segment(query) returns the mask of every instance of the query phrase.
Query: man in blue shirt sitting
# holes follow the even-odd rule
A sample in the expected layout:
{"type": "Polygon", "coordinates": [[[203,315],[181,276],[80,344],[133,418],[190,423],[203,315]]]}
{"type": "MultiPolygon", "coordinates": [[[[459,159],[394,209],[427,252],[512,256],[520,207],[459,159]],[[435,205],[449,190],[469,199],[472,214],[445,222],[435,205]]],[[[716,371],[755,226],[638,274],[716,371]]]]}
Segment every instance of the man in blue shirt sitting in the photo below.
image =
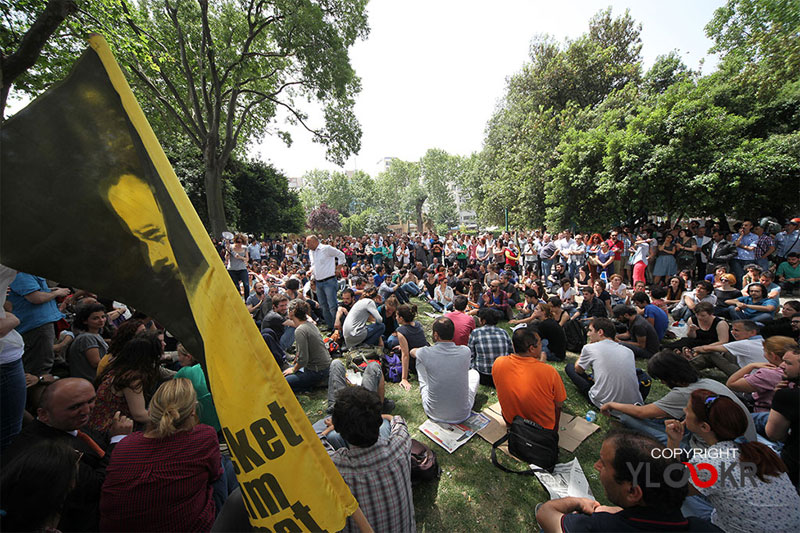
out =
{"type": "Polygon", "coordinates": [[[748,296],[742,296],[738,298],[726,300],[726,304],[729,306],[728,310],[731,320],[738,320],[746,319],[763,323],[773,321],[775,311],[779,306],[778,302],[773,299],[765,297],[767,293],[767,289],[762,283],[754,283],[749,285],[748,290],[748,296]]]}
{"type": "Polygon", "coordinates": [[[632,297],[632,302],[646,320],[653,326],[657,333],[659,341],[663,340],[665,334],[669,324],[669,318],[665,312],[657,306],[652,304],[648,295],[644,292],[635,292],[632,297]]]}

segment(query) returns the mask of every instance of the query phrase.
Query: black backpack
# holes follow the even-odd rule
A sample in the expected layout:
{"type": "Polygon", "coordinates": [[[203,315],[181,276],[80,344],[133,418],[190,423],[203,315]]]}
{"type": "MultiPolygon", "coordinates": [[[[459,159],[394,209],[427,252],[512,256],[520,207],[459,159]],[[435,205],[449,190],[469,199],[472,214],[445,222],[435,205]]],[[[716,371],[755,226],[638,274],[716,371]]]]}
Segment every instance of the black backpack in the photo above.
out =
{"type": "Polygon", "coordinates": [[[580,353],[586,342],[586,333],[582,323],[579,320],[571,319],[564,326],[564,330],[566,338],[566,349],[571,352],[580,353]]]}
{"type": "Polygon", "coordinates": [[[411,481],[413,485],[421,482],[434,480],[439,478],[441,471],[435,452],[429,447],[413,438],[411,441],[411,481]]]}

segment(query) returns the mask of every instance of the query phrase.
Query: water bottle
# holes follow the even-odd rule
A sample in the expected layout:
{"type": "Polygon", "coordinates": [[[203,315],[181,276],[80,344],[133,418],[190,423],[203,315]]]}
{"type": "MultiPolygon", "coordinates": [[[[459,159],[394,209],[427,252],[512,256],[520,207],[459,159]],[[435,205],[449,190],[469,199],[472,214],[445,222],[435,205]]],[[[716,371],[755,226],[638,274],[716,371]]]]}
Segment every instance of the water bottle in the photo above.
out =
{"type": "Polygon", "coordinates": [[[586,412],[585,418],[586,420],[591,423],[595,422],[597,418],[597,414],[594,410],[590,410],[586,412]]]}

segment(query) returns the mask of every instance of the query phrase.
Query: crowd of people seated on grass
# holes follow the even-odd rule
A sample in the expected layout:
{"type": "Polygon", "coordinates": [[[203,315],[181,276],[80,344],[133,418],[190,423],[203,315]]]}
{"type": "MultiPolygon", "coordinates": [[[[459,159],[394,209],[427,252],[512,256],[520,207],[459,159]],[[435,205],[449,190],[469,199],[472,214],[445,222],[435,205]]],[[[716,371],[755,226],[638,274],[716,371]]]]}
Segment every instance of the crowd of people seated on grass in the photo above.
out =
{"type": "MultiPolygon", "coordinates": [[[[328,415],[310,421],[360,504],[360,511],[348,519],[346,530],[407,531],[415,529],[410,473],[410,433],[387,394],[388,382],[398,383],[391,396],[418,394],[426,418],[453,425],[469,418],[479,386],[495,388],[507,424],[518,416],[555,431],[568,392],[555,364],[559,363],[589,408],[613,418],[620,429],[605,439],[596,465],[610,508],[588,499],[566,498],[545,503],[535,511],[541,528],[551,531],[642,529],[649,519],[678,530],[797,530],[800,526],[798,487],[800,436],[800,300],[800,218],[779,229],[745,220],[734,225],[694,221],[675,227],[652,224],[585,233],[545,230],[467,234],[462,232],[290,238],[260,241],[241,234],[217,243],[220,256],[277,365],[295,394],[328,388],[328,415]],[[736,470],[753,479],[746,489],[726,476],[710,488],[679,463],[697,464],[706,450],[737,452],[736,470]],[[644,485],[624,465],[635,460],[660,475],[686,474],[657,488],[644,485]],[[360,387],[348,383],[351,359],[362,356],[360,387]],[[670,389],[662,398],[649,398],[653,379],[670,389]],[[426,309],[434,323],[424,327],[418,314],[426,309]]],[[[0,317],[0,446],[4,466],[0,486],[0,523],[5,530],[91,531],[106,530],[247,530],[246,512],[229,457],[220,451],[220,425],[205,375],[197,360],[150,316],[76,287],[58,287],[37,276],[0,268],[0,284],[5,301],[0,317]],[[147,480],[153,467],[169,474],[147,480]]]]}

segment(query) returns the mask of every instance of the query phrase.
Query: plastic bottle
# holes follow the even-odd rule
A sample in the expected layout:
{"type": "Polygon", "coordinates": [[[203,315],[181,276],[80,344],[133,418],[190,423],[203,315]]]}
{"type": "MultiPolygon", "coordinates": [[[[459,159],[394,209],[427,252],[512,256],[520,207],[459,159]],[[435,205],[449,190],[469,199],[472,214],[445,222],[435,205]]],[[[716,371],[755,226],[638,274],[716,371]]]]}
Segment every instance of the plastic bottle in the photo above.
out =
{"type": "Polygon", "coordinates": [[[597,414],[594,410],[590,410],[586,412],[585,418],[586,420],[591,423],[595,422],[597,418],[597,414]]]}

